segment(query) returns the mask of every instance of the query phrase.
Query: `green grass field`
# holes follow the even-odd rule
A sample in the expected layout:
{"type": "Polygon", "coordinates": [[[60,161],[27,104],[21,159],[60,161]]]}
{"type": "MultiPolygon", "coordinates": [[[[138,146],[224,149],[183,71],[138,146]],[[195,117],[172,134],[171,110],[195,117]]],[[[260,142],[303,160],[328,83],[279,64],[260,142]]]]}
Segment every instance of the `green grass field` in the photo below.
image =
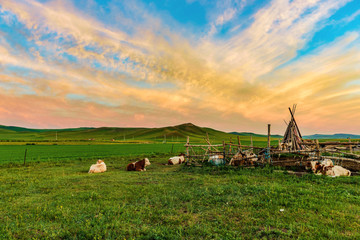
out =
{"type": "Polygon", "coordinates": [[[269,168],[245,169],[235,168],[164,166],[169,154],[165,155],[154,155],[149,158],[152,163],[145,172],[125,172],[125,165],[134,158],[127,156],[117,159],[105,159],[109,171],[101,174],[88,174],[87,171],[94,160],[76,160],[69,162],[53,161],[30,163],[26,166],[8,165],[0,169],[0,222],[0,239],[193,239],[360,239],[360,176],[332,178],[310,174],[302,177],[287,174],[286,171],[269,168]]]}
{"type": "MultiPolygon", "coordinates": [[[[190,143],[204,143],[204,135],[208,131],[211,143],[229,142],[230,137],[236,142],[236,136],[194,126],[182,125],[175,127],[148,130],[140,129],[129,129],[126,141],[122,139],[121,130],[112,128],[67,130],[58,133],[59,141],[54,141],[54,131],[20,132],[24,129],[10,129],[0,132],[0,202],[0,239],[294,239],[360,239],[360,176],[332,178],[310,174],[299,177],[289,174],[284,170],[269,167],[252,169],[247,169],[228,167],[192,167],[164,165],[169,157],[185,151],[186,136],[190,136],[190,143]],[[124,170],[128,163],[148,156],[152,164],[144,172],[128,172],[124,170]],[[108,171],[100,174],[88,174],[89,167],[99,158],[103,159],[107,165],[108,171]],[[167,132],[167,144],[162,144],[164,131],[167,132]],[[26,165],[22,166],[26,150],[26,165]],[[96,140],[83,140],[91,137],[96,140]]],[[[254,146],[266,147],[266,138],[261,136],[253,136],[254,146]]],[[[250,136],[241,136],[241,144],[250,146],[250,136]]],[[[272,145],[277,145],[277,140],[273,138],[272,145]]]]}
{"type": "Polygon", "coordinates": [[[177,155],[185,150],[184,144],[180,143],[175,144],[109,144],[83,145],[79,144],[67,145],[0,145],[0,163],[11,163],[20,164],[24,162],[25,152],[26,151],[26,163],[37,162],[42,162],[46,161],[53,162],[53,161],[60,162],[78,160],[91,160],[100,158],[103,159],[107,159],[111,158],[116,159],[126,156],[135,158],[139,156],[147,156],[162,153],[167,153],[177,155]]]}

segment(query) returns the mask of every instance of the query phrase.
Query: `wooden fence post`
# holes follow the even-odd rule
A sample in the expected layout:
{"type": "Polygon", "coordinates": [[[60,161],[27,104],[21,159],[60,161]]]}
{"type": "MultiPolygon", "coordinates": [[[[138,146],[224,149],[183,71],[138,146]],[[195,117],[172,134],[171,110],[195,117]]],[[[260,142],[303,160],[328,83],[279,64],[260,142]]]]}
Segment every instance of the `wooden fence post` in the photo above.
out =
{"type": "Polygon", "coordinates": [[[349,137],[348,139],[350,144],[349,147],[350,153],[353,153],[353,151],[351,143],[351,138],[349,137]]]}
{"type": "Polygon", "coordinates": [[[189,151],[189,136],[187,136],[186,151],[187,162],[191,161],[190,160],[189,151]]]}
{"type": "Polygon", "coordinates": [[[223,158],[225,162],[226,160],[225,161],[226,158],[226,145],[224,140],[223,142],[223,158]]]}
{"type": "Polygon", "coordinates": [[[253,139],[251,134],[250,137],[250,141],[251,141],[250,145],[252,148],[252,152],[253,150],[253,139]]]}
{"type": "Polygon", "coordinates": [[[238,150],[241,151],[242,151],[241,143],[240,136],[237,136],[238,144],[238,150]]]}
{"type": "Polygon", "coordinates": [[[269,165],[271,161],[270,151],[271,139],[270,135],[271,137],[271,124],[268,124],[268,135],[267,144],[268,160],[269,165]]]}
{"type": "Polygon", "coordinates": [[[28,149],[25,149],[24,162],[24,167],[26,163],[27,150],[28,149]]]}
{"type": "Polygon", "coordinates": [[[281,150],[282,150],[280,139],[278,139],[278,149],[281,150]]]}
{"type": "Polygon", "coordinates": [[[314,140],[316,141],[316,155],[318,159],[319,161],[320,159],[320,154],[321,156],[320,152],[320,148],[318,139],[314,140]]]}

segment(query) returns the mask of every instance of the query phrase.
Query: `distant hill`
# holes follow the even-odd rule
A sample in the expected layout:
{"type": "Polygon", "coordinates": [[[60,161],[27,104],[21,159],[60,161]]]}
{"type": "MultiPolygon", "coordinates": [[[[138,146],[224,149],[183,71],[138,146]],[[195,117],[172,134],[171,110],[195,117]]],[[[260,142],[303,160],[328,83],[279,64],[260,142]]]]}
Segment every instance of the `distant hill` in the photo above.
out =
{"type": "Polygon", "coordinates": [[[0,130],[6,130],[18,132],[38,132],[55,131],[65,130],[70,131],[82,130],[89,129],[95,129],[93,128],[84,127],[82,128],[77,128],[59,129],[33,129],[20,127],[14,126],[8,126],[0,125],[0,130]]]}
{"type": "MultiPolygon", "coordinates": [[[[267,135],[257,134],[249,132],[230,132],[230,134],[232,134],[242,136],[246,136],[261,137],[267,137],[267,135]]],[[[281,138],[284,136],[278,135],[271,135],[271,137],[276,138],[281,138]]]]}
{"type": "Polygon", "coordinates": [[[9,140],[14,141],[18,140],[23,141],[52,141],[57,138],[58,141],[65,140],[65,141],[72,140],[82,140],[109,141],[113,140],[124,141],[153,141],[157,142],[170,141],[186,141],[187,136],[189,136],[191,141],[204,141],[204,138],[208,132],[209,137],[212,142],[217,141],[227,140],[234,135],[209,128],[205,128],[197,126],[191,123],[186,123],[180,125],[157,128],[125,128],[111,127],[89,128],[51,129],[33,129],[10,126],[4,126],[0,125],[0,140],[9,140]]]}
{"type": "Polygon", "coordinates": [[[346,139],[350,137],[352,139],[360,139],[360,135],[348,134],[343,133],[339,133],[339,134],[328,135],[322,134],[318,134],[303,136],[304,139],[346,139]]]}

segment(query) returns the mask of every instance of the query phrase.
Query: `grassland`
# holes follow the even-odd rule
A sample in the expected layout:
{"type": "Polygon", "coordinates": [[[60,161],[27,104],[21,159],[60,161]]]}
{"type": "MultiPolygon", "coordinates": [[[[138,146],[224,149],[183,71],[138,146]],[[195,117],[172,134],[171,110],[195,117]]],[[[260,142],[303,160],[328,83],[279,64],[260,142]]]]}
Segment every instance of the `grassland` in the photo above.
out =
{"type": "Polygon", "coordinates": [[[27,145],[23,143],[22,145],[0,145],[0,163],[5,163],[20,164],[24,162],[25,152],[26,150],[26,163],[38,162],[63,162],[77,160],[92,160],[100,158],[108,159],[113,158],[117,158],[126,156],[135,158],[141,155],[147,156],[162,153],[177,154],[184,151],[184,144],[180,143],[175,144],[97,144],[85,145],[81,144],[65,145],[27,145]]]}
{"type": "Polygon", "coordinates": [[[94,160],[76,160],[64,163],[57,161],[30,163],[25,167],[13,165],[0,169],[0,223],[0,239],[38,239],[45,238],[68,239],[273,239],[277,238],[284,239],[296,238],[307,239],[360,239],[360,177],[329,178],[310,174],[299,178],[284,171],[271,168],[241,169],[209,167],[193,168],[178,166],[165,166],[168,154],[150,156],[151,164],[145,172],[125,172],[125,166],[133,157],[106,158],[108,172],[101,174],[88,174],[87,170],[94,160]]]}
{"type": "MultiPolygon", "coordinates": [[[[124,141],[121,137],[111,140],[118,129],[87,129],[67,130],[62,133],[65,138],[54,141],[54,131],[29,131],[19,128],[3,130],[8,132],[0,136],[3,140],[0,144],[0,239],[290,239],[294,238],[307,239],[360,239],[360,176],[331,178],[310,174],[299,177],[289,174],[284,170],[270,167],[251,169],[206,166],[200,167],[166,166],[168,157],[184,151],[185,138],[177,134],[183,130],[184,136],[190,136],[191,142],[201,142],[207,131],[212,142],[228,141],[231,135],[234,142],[236,136],[225,133],[212,132],[211,129],[199,129],[195,126],[185,125],[176,130],[170,129],[176,135],[167,135],[167,143],[162,145],[164,129],[155,129],[142,136],[138,135],[142,130],[133,130],[134,137],[124,141]],[[145,156],[152,162],[145,172],[126,172],[125,167],[130,161],[137,160],[145,156]],[[109,170],[105,173],[88,175],[87,171],[97,158],[104,159],[109,170]],[[22,165],[26,149],[27,155],[26,166],[22,165]],[[91,136],[97,140],[83,140],[91,136]]],[[[266,137],[254,136],[254,146],[266,146],[266,137]]],[[[250,145],[250,136],[241,136],[242,145],[250,145]]],[[[276,146],[277,139],[271,143],[276,146]]]]}

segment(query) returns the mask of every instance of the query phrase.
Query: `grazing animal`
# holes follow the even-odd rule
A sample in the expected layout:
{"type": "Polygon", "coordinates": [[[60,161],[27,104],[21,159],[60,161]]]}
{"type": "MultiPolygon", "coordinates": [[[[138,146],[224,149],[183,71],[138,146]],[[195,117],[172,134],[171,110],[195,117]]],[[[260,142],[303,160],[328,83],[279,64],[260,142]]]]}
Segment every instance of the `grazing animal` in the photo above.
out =
{"type": "Polygon", "coordinates": [[[323,168],[322,174],[325,175],[334,177],[343,176],[351,176],[351,172],[348,170],[340,166],[334,165],[336,166],[328,166],[323,168]]]}
{"type": "Polygon", "coordinates": [[[181,155],[169,158],[168,163],[168,165],[174,165],[181,164],[185,162],[185,154],[181,153],[179,154],[181,155]]]}
{"type": "Polygon", "coordinates": [[[103,160],[101,160],[99,159],[96,164],[91,165],[90,169],[88,173],[101,173],[106,171],[106,165],[103,160]]]}
{"type": "Polygon", "coordinates": [[[220,165],[224,165],[225,164],[224,157],[223,155],[212,155],[214,156],[210,156],[208,160],[208,162],[216,166],[220,165]]]}
{"type": "Polygon", "coordinates": [[[146,171],[145,167],[150,165],[151,164],[148,158],[144,158],[144,159],[139,161],[130,163],[128,164],[126,169],[128,170],[126,171],[146,171]]]}

